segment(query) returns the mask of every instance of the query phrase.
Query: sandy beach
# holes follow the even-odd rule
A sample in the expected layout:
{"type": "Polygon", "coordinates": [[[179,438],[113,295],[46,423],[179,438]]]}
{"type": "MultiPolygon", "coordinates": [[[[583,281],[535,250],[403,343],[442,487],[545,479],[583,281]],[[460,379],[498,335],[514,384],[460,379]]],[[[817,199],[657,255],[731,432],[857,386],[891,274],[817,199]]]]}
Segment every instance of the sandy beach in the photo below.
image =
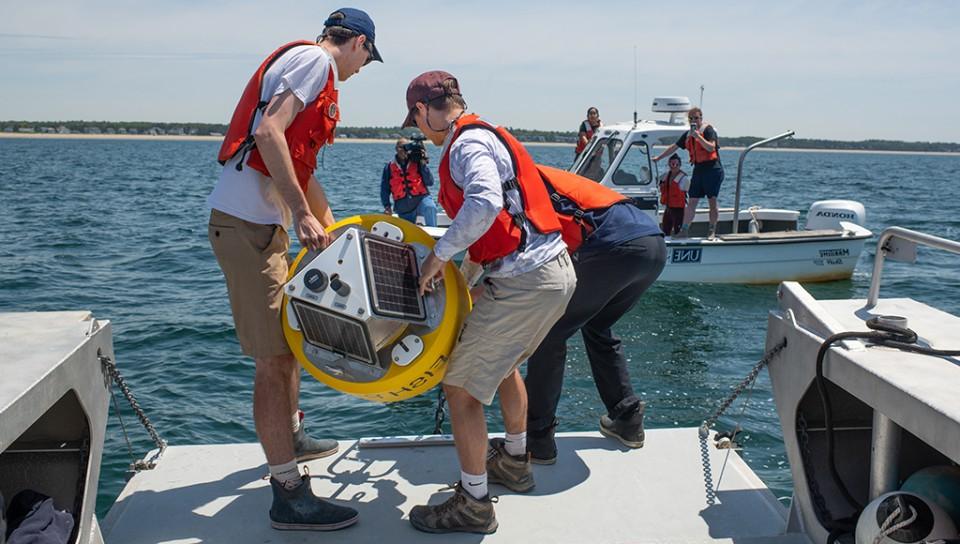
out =
{"type": "MultiPolygon", "coordinates": [[[[97,140],[139,140],[162,141],[221,141],[221,136],[180,135],[108,134],[55,134],[33,133],[16,133],[0,132],[0,139],[74,139],[97,140]]],[[[756,152],[836,153],[859,154],[912,155],[951,156],[960,156],[959,152],[904,151],[878,150],[819,149],[810,148],[756,148],[756,152]]],[[[340,138],[338,142],[343,142],[367,144],[389,144],[395,141],[391,139],[357,138],[340,138]]],[[[522,142],[528,146],[561,147],[573,147],[573,144],[550,142],[522,142]]],[[[726,150],[742,151],[744,147],[722,147],[726,150]]]]}

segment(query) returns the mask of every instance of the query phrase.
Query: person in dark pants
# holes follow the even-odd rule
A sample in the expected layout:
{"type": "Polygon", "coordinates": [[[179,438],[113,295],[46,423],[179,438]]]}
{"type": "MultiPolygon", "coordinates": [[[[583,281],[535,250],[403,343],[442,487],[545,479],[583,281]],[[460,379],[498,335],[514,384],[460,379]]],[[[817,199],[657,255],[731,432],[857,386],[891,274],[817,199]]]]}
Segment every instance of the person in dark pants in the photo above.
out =
{"type": "Polygon", "coordinates": [[[554,433],[557,425],[556,412],[561,392],[567,352],[566,342],[577,330],[581,331],[596,386],[607,411],[600,421],[600,432],[632,448],[642,447],[644,439],[643,420],[645,405],[633,390],[620,340],[611,331],[616,322],[632,308],[663,270],[666,258],[666,248],[662,232],[654,220],[628,202],[614,205],[591,218],[597,228],[574,255],[574,266],[578,279],[578,284],[564,314],[554,326],[528,361],[525,383],[528,392],[527,443],[532,463],[553,464],[557,454],[554,433]]]}

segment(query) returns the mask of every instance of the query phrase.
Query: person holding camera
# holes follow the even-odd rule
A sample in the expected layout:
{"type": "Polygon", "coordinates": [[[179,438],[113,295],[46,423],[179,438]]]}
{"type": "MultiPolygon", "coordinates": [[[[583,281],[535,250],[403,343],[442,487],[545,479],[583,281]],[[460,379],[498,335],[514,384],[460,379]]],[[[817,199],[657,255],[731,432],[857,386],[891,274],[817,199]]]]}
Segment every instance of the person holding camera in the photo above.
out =
{"type": "Polygon", "coordinates": [[[681,229],[673,238],[686,238],[689,234],[689,227],[695,215],[697,206],[700,198],[707,197],[709,204],[709,224],[708,239],[715,237],[719,213],[718,209],[717,198],[721,184],[724,178],[724,171],[719,158],[719,145],[717,132],[713,126],[703,121],[702,109],[695,107],[688,112],[690,129],[673,144],[655,158],[656,162],[669,155],[679,148],[686,149],[694,166],[688,194],[689,200],[686,206],[681,229]]]}
{"type": "Polygon", "coordinates": [[[433,177],[427,165],[428,160],[421,139],[412,141],[406,138],[401,138],[397,141],[395,158],[384,167],[381,179],[381,201],[384,207],[384,213],[391,215],[395,210],[399,217],[415,224],[417,216],[421,216],[426,226],[436,227],[437,207],[427,188],[433,185],[433,177]],[[391,208],[391,196],[394,203],[391,208]]]}

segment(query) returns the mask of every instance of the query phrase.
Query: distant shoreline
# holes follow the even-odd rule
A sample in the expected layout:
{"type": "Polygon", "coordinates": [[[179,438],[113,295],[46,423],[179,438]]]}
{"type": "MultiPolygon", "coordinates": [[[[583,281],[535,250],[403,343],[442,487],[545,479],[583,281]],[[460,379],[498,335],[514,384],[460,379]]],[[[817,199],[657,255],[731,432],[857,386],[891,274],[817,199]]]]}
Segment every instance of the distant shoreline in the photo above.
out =
{"type": "MultiPolygon", "coordinates": [[[[84,140],[134,140],[157,141],[222,141],[222,136],[178,135],[115,134],[72,134],[20,133],[0,132],[0,139],[61,139],[84,140]]],[[[758,148],[754,151],[765,152],[836,153],[847,154],[913,155],[946,156],[960,156],[960,152],[912,151],[888,150],[864,150],[809,148],[758,148]]],[[[340,138],[338,142],[349,143],[374,144],[390,144],[396,140],[390,139],[358,138],[340,138]]],[[[524,145],[542,147],[573,147],[574,144],[551,142],[523,142],[524,145]]],[[[723,147],[727,150],[743,150],[745,147],[723,147]]]]}

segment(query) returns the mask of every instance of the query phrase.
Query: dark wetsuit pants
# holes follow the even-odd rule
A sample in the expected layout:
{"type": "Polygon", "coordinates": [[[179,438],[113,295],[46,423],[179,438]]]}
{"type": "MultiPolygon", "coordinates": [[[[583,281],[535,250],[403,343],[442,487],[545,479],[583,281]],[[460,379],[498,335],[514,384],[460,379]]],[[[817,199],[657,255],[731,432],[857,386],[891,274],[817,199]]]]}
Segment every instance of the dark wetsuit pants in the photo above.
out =
{"type": "Polygon", "coordinates": [[[640,402],[631,385],[626,360],[622,352],[621,341],[612,332],[613,325],[630,310],[641,296],[660,274],[665,264],[666,247],[662,236],[652,235],[630,240],[610,249],[579,256],[573,261],[577,277],[577,286],[564,314],[551,330],[528,362],[525,381],[528,397],[528,432],[548,428],[554,420],[561,393],[567,351],[566,342],[577,330],[581,331],[597,389],[610,417],[615,419],[636,409],[640,402]]]}

